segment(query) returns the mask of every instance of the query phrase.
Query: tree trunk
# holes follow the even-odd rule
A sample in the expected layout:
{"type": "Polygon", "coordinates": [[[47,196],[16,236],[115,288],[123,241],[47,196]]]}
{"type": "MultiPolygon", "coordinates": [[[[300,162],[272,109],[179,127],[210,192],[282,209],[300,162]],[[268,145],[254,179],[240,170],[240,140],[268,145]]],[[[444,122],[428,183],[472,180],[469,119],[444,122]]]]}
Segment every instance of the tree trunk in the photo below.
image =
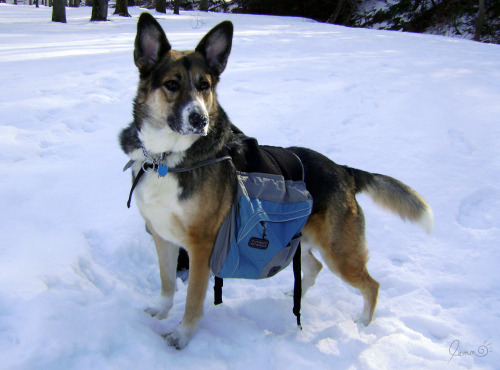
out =
{"type": "Polygon", "coordinates": [[[337,5],[337,6],[334,12],[329,18],[326,23],[328,23],[335,24],[337,20],[338,16],[339,16],[346,1],[347,0],[338,0],[337,5]]]}
{"type": "Polygon", "coordinates": [[[479,11],[478,16],[476,20],[476,26],[474,40],[479,41],[480,41],[482,27],[483,27],[485,15],[485,1],[483,0],[479,0],[479,11]]]}
{"type": "Polygon", "coordinates": [[[116,0],[116,5],[114,14],[115,14],[126,17],[131,17],[131,16],[128,12],[128,1],[126,0],[116,0]]]}
{"type": "Polygon", "coordinates": [[[93,0],[92,12],[91,17],[91,21],[106,21],[107,19],[108,7],[108,0],[93,0]]]}
{"type": "Polygon", "coordinates": [[[53,22],[57,22],[66,23],[66,14],[65,10],[66,0],[54,0],[53,4],[52,19],[53,22]]]}
{"type": "Polygon", "coordinates": [[[178,15],[180,14],[179,11],[179,6],[180,0],[173,0],[174,6],[174,14],[178,15]]]}
{"type": "Polygon", "coordinates": [[[348,13],[348,17],[344,20],[343,25],[348,26],[350,26],[352,21],[352,17],[354,13],[357,10],[359,3],[362,1],[358,0],[351,0],[350,2],[351,6],[348,13]]]}
{"type": "Polygon", "coordinates": [[[201,11],[208,11],[208,0],[200,0],[199,9],[201,11]]]}
{"type": "Polygon", "coordinates": [[[155,0],[155,10],[160,13],[166,13],[166,0],[155,0]]]}

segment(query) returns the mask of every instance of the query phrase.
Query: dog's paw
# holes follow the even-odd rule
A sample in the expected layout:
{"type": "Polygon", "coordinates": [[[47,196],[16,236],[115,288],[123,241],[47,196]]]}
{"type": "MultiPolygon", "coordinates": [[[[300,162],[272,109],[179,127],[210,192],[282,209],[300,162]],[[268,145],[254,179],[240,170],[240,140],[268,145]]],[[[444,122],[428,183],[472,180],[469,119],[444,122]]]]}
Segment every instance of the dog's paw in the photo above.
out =
{"type": "Polygon", "coordinates": [[[161,296],[160,299],[159,308],[151,307],[146,308],[144,311],[149,314],[153,317],[159,320],[162,320],[168,317],[169,312],[173,305],[173,297],[169,298],[170,297],[161,296]]]}
{"type": "Polygon", "coordinates": [[[186,347],[191,337],[182,333],[178,329],[173,332],[165,335],[164,337],[168,345],[175,348],[175,349],[180,350],[186,347]]]}
{"type": "Polygon", "coordinates": [[[152,307],[148,307],[144,309],[144,312],[148,313],[150,316],[159,320],[162,320],[168,317],[169,310],[159,309],[152,307]]]}
{"type": "Polygon", "coordinates": [[[372,320],[372,318],[368,316],[362,315],[359,319],[354,322],[359,325],[363,325],[365,327],[369,326],[372,320]]]}

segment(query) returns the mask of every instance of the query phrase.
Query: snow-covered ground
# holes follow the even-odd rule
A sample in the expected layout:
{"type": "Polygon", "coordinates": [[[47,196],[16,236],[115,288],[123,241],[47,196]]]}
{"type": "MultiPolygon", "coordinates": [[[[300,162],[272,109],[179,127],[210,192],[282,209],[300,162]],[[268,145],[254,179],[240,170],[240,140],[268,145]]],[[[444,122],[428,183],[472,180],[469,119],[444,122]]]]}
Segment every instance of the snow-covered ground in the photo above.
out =
{"type": "Polygon", "coordinates": [[[258,281],[225,280],[223,306],[213,306],[210,288],[198,333],[183,352],[167,347],[160,334],[173,329],[182,318],[186,287],[181,281],[171,316],[160,323],[142,310],[155,303],[160,287],[155,248],[135,205],[129,211],[125,205],[130,187],[130,174],[121,172],[127,159],[118,147],[117,134],[131,119],[132,103],[138,78],[132,55],[138,8],[129,8],[133,18],[111,17],[108,23],[89,23],[90,8],[67,9],[67,24],[51,23],[51,8],[0,5],[0,369],[145,369],[149,368],[258,369],[414,369],[498,368],[500,340],[500,46],[444,37],[339,27],[296,18],[190,13],[158,16],[174,48],[191,49],[212,26],[226,18],[235,22],[233,51],[219,88],[220,100],[235,124],[264,144],[308,146],[324,153],[336,162],[396,177],[418,190],[434,208],[435,230],[432,236],[376,208],[368,197],[358,197],[365,211],[371,259],[367,268],[382,285],[373,323],[367,328],[353,324],[363,308],[360,295],[324,269],[303,303],[303,332],[296,329],[291,299],[282,294],[294,284],[290,267],[273,279],[258,281]]]}

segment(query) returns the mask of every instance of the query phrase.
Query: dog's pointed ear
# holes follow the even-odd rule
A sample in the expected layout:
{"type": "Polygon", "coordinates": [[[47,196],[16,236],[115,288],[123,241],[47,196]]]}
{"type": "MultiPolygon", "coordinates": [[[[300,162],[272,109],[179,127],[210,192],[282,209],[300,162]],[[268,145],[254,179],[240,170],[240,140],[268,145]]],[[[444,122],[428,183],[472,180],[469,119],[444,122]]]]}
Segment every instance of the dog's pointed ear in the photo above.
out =
{"type": "Polygon", "coordinates": [[[204,36],[198,45],[195,50],[201,53],[206,59],[209,65],[214,71],[219,76],[225,69],[232,45],[233,29],[233,24],[229,21],[224,21],[216,26],[204,36]]]}
{"type": "Polygon", "coordinates": [[[145,74],[151,71],[151,70],[165,53],[172,49],[168,41],[166,36],[162,28],[155,18],[150,13],[142,13],[138,20],[137,29],[137,33],[135,41],[134,58],[135,63],[141,73],[145,74]]]}

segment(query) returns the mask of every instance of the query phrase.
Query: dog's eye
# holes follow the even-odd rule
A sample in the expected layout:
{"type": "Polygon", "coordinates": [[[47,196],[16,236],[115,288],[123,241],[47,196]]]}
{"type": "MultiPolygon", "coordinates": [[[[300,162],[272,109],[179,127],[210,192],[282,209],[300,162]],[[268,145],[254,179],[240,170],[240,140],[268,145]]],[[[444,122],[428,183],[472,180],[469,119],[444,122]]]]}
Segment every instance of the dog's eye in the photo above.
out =
{"type": "Polygon", "coordinates": [[[206,81],[202,81],[199,85],[199,90],[202,91],[208,90],[210,88],[210,84],[206,81]]]}
{"type": "Polygon", "coordinates": [[[171,92],[176,92],[179,90],[180,86],[178,81],[173,80],[169,80],[164,84],[165,88],[171,92]]]}

